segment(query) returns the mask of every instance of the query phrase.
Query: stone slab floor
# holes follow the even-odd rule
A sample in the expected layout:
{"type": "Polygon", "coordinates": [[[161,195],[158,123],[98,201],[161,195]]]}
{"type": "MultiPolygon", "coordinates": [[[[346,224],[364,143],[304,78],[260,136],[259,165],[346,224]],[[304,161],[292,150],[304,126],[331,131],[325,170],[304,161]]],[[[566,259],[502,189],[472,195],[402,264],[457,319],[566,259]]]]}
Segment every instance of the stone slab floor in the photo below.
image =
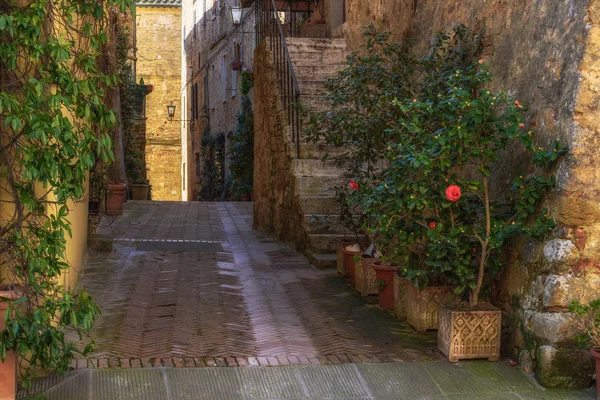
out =
{"type": "Polygon", "coordinates": [[[122,217],[103,219],[98,232],[114,238],[113,253],[89,253],[82,282],[102,311],[92,334],[98,347],[89,359],[75,360],[72,372],[64,376],[41,379],[34,385],[51,399],[362,399],[593,399],[593,391],[551,391],[540,388],[516,368],[501,363],[475,362],[448,364],[436,351],[436,333],[418,334],[387,311],[378,308],[374,299],[360,297],[345,280],[332,271],[322,271],[312,268],[302,256],[285,245],[252,231],[252,203],[162,202],[129,202],[122,217]]]}

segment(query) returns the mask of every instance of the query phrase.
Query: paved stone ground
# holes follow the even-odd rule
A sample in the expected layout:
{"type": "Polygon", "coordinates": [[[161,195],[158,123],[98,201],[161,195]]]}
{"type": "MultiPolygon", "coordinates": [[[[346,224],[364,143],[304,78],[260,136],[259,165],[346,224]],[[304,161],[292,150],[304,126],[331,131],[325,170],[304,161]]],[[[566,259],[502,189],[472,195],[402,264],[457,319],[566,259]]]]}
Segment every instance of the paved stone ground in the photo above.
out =
{"type": "Polygon", "coordinates": [[[97,352],[88,360],[78,360],[73,367],[122,367],[178,366],[182,367],[299,364],[329,364],[429,360],[438,359],[435,333],[420,335],[394,318],[392,313],[378,309],[375,299],[362,299],[343,278],[337,277],[335,271],[322,271],[312,268],[303,256],[282,244],[252,231],[251,203],[159,202],[137,202],[128,204],[122,217],[102,221],[99,232],[115,238],[113,253],[90,253],[82,282],[102,310],[92,335],[97,342],[97,352]]]}
{"type": "Polygon", "coordinates": [[[188,400],[205,399],[209,400],[308,399],[338,399],[435,400],[591,400],[595,397],[590,390],[581,392],[542,389],[515,368],[500,363],[474,362],[451,364],[444,362],[432,362],[360,364],[239,368],[209,368],[97,369],[78,370],[61,377],[51,377],[37,382],[36,388],[43,391],[48,400],[188,400]]]}
{"type": "Polygon", "coordinates": [[[90,253],[82,282],[103,311],[92,332],[98,348],[90,359],[76,360],[71,373],[37,380],[34,391],[44,393],[49,400],[180,399],[357,399],[457,400],[594,399],[594,391],[554,391],[542,389],[517,369],[505,363],[475,362],[452,364],[443,361],[436,349],[436,333],[418,334],[388,312],[378,309],[375,299],[362,298],[334,271],[321,271],[308,266],[305,258],[284,245],[252,231],[251,203],[220,203],[137,202],[128,204],[122,217],[102,222],[100,232],[115,238],[113,253],[90,253]]]}

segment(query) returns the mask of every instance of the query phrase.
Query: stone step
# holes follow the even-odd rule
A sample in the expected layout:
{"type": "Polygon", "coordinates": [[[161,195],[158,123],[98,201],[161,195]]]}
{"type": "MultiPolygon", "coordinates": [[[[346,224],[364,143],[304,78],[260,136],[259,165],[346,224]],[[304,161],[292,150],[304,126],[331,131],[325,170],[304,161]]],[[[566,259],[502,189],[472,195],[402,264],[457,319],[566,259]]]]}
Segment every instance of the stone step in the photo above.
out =
{"type": "Polygon", "coordinates": [[[305,251],[305,255],[311,264],[320,269],[336,268],[337,257],[335,253],[330,253],[324,254],[316,253],[310,250],[305,251]]]}
{"type": "Polygon", "coordinates": [[[306,143],[302,142],[300,146],[300,158],[307,159],[316,159],[321,160],[327,153],[330,157],[334,157],[345,153],[345,149],[342,147],[337,147],[323,143],[306,143]]]}
{"type": "Polygon", "coordinates": [[[347,41],[344,39],[311,38],[290,38],[286,38],[286,44],[290,53],[301,52],[321,52],[330,49],[335,49],[347,51],[347,41]]]}
{"type": "Polygon", "coordinates": [[[305,215],[304,218],[308,234],[320,234],[347,235],[351,233],[347,227],[340,222],[340,216],[333,214],[326,215],[305,215]]]}
{"type": "Polygon", "coordinates": [[[321,52],[299,53],[290,53],[290,58],[292,62],[294,69],[298,66],[313,66],[336,65],[344,64],[346,62],[347,52],[336,50],[328,50],[321,52]]]}
{"type": "Polygon", "coordinates": [[[324,98],[324,93],[317,95],[312,95],[306,94],[301,92],[300,101],[306,111],[312,112],[327,111],[331,109],[331,105],[329,101],[324,98]]]}
{"type": "Polygon", "coordinates": [[[343,177],[328,177],[324,176],[316,177],[311,177],[308,176],[304,177],[296,177],[295,182],[295,195],[314,196],[334,196],[335,193],[332,187],[341,185],[347,180],[343,177]]]}
{"type": "Polygon", "coordinates": [[[336,242],[339,240],[344,238],[344,234],[308,234],[308,240],[309,242],[308,247],[313,253],[324,254],[335,253],[336,249],[336,242]]]}
{"type": "Polygon", "coordinates": [[[313,79],[327,81],[328,79],[337,77],[339,72],[346,68],[347,64],[333,64],[325,66],[319,65],[298,65],[294,66],[294,72],[298,80],[308,80],[313,79]]]}
{"type": "Polygon", "coordinates": [[[344,174],[344,171],[336,167],[332,161],[325,161],[314,159],[295,159],[293,162],[293,170],[296,177],[316,177],[343,178],[344,174]]]}
{"type": "Polygon", "coordinates": [[[304,215],[311,214],[336,214],[339,210],[339,205],[336,198],[333,196],[309,196],[299,195],[299,201],[302,212],[304,215]]]}
{"type": "Polygon", "coordinates": [[[325,81],[321,80],[317,80],[313,79],[314,80],[302,80],[298,82],[301,95],[310,96],[321,96],[327,92],[325,88],[325,81]]]}

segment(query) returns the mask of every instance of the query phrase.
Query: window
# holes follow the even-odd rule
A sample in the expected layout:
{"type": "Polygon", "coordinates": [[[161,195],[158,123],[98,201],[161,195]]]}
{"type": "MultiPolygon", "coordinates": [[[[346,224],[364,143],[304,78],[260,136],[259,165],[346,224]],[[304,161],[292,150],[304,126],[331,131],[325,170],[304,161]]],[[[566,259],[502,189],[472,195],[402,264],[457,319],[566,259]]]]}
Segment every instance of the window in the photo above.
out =
{"type": "Polygon", "coordinates": [[[209,71],[207,70],[204,76],[204,104],[205,108],[209,108],[209,85],[208,87],[209,81],[209,74],[208,76],[209,71]]]}
{"type": "MultiPolygon", "coordinates": [[[[237,71],[232,68],[231,77],[231,97],[235,97],[237,93],[237,75],[238,77],[237,71]]],[[[233,44],[233,52],[232,57],[234,62],[239,62],[241,68],[241,51],[240,44],[235,42],[233,44]]]]}
{"type": "Polygon", "coordinates": [[[195,83],[192,85],[191,102],[191,108],[192,120],[196,120],[199,118],[198,105],[198,85],[199,84],[195,83]]]}
{"type": "Polygon", "coordinates": [[[196,29],[197,21],[197,17],[196,12],[194,9],[193,17],[193,21],[194,25],[193,30],[193,39],[196,40],[197,38],[197,27],[196,29]]]}
{"type": "Polygon", "coordinates": [[[227,59],[226,55],[223,55],[222,64],[221,80],[222,86],[223,102],[226,102],[227,98],[227,69],[228,71],[227,64],[227,59]]]}

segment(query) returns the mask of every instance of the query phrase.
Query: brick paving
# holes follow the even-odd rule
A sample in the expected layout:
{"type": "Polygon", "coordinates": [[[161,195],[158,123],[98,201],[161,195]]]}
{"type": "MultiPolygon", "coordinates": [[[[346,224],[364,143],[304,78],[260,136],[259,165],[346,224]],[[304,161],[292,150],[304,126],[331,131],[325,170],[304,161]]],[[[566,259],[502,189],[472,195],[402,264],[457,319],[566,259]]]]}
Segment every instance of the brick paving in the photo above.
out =
{"type": "Polygon", "coordinates": [[[334,364],[438,360],[435,333],[418,334],[387,311],[378,308],[375,299],[361,298],[347,282],[333,271],[308,268],[306,258],[285,245],[252,230],[252,203],[164,202],[133,202],[128,204],[122,217],[102,220],[99,232],[114,237],[113,253],[90,253],[82,283],[103,311],[92,332],[97,345],[95,353],[86,360],[75,360],[73,368],[220,367],[334,364]],[[179,251],[161,251],[165,244],[176,241],[179,251]],[[214,252],[214,247],[202,246],[214,246],[216,241],[223,250],[214,252]]]}

